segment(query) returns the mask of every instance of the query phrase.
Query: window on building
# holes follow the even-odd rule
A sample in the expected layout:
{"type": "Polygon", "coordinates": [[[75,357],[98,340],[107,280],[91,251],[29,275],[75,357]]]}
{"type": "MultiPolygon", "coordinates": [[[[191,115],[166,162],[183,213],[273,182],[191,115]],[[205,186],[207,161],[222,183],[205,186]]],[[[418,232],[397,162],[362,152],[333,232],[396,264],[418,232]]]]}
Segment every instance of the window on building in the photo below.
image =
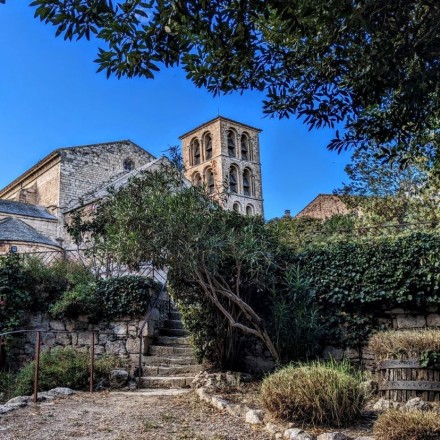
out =
{"type": "Polygon", "coordinates": [[[250,147],[249,138],[246,134],[242,134],[241,139],[241,158],[244,160],[251,160],[250,151],[250,147]]]}
{"type": "Polygon", "coordinates": [[[232,166],[230,169],[229,174],[229,188],[231,192],[236,193],[238,192],[238,175],[236,167],[232,166]]]}
{"type": "Polygon", "coordinates": [[[236,157],[236,148],[235,133],[231,130],[230,129],[227,133],[227,137],[228,155],[231,157],[236,157]]]}
{"type": "Polygon", "coordinates": [[[201,163],[201,159],[200,144],[198,140],[199,139],[193,139],[193,141],[191,143],[192,163],[192,165],[197,165],[201,163]]]}
{"type": "Polygon", "coordinates": [[[254,209],[252,205],[247,205],[246,210],[246,215],[254,215],[254,209]]]}
{"type": "Polygon", "coordinates": [[[195,173],[193,176],[192,182],[194,186],[200,186],[202,185],[202,181],[200,173],[195,173]]]}
{"type": "Polygon", "coordinates": [[[206,160],[208,160],[212,158],[212,153],[213,149],[212,144],[212,136],[208,133],[205,137],[205,156],[206,160]]]}
{"type": "Polygon", "coordinates": [[[128,158],[124,160],[123,165],[124,170],[128,172],[133,170],[134,168],[134,163],[132,159],[131,159],[128,158]]]}
{"type": "Polygon", "coordinates": [[[238,213],[241,213],[241,208],[239,203],[237,202],[236,201],[233,205],[233,210],[238,213]]]}
{"type": "Polygon", "coordinates": [[[243,194],[246,196],[252,196],[252,179],[250,171],[247,168],[243,173],[243,194]]]}
{"type": "Polygon", "coordinates": [[[214,175],[212,169],[208,169],[206,172],[206,180],[208,191],[211,194],[213,194],[215,190],[215,186],[214,175]]]}

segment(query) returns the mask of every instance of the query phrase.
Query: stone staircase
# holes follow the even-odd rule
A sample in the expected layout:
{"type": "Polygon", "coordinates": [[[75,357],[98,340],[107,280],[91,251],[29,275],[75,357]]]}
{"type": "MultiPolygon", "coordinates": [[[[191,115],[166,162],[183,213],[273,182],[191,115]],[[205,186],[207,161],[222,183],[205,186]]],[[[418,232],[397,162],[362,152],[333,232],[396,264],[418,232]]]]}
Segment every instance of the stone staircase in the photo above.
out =
{"type": "Polygon", "coordinates": [[[154,343],[149,346],[147,354],[143,356],[143,373],[140,384],[140,388],[180,388],[189,387],[196,374],[202,370],[202,366],[198,364],[197,360],[194,355],[193,349],[189,342],[188,332],[183,327],[180,313],[175,310],[170,312],[169,316],[154,343]]]}

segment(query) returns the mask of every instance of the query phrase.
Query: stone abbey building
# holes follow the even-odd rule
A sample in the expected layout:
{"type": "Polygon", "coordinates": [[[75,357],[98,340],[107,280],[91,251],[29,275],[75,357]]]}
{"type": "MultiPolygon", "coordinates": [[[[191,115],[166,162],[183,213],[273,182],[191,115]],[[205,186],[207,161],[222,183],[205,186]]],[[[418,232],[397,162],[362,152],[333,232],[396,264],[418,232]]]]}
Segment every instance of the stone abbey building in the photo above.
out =
{"type": "MultiPolygon", "coordinates": [[[[166,162],[166,158],[157,158],[130,140],[56,149],[0,191],[0,254],[12,251],[23,253],[74,248],[73,244],[65,229],[65,219],[72,211],[96,203],[106,196],[108,187],[118,188],[126,184],[130,178],[142,172],[154,169],[166,162]]],[[[197,127],[181,136],[183,154],[187,178],[195,185],[204,185],[211,194],[218,195],[226,190],[230,196],[226,198],[226,208],[245,214],[263,214],[259,137],[259,129],[220,116],[197,127]]]]}

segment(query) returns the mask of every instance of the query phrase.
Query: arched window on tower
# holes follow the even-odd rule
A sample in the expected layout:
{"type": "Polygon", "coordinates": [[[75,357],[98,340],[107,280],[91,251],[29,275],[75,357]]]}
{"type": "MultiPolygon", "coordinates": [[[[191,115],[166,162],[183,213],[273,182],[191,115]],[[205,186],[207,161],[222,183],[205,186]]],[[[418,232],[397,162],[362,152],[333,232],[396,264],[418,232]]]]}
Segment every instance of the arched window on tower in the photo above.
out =
{"type": "Polygon", "coordinates": [[[193,166],[201,163],[201,159],[200,144],[198,140],[199,139],[193,139],[191,143],[192,164],[193,166]]]}
{"type": "Polygon", "coordinates": [[[237,169],[235,166],[231,166],[230,168],[229,175],[229,188],[231,192],[236,193],[238,192],[238,174],[237,169]]]}
{"type": "Polygon", "coordinates": [[[202,185],[202,181],[200,173],[196,173],[193,175],[192,182],[194,186],[200,186],[202,185]]]}
{"type": "Polygon", "coordinates": [[[254,209],[252,205],[247,205],[246,208],[246,215],[254,215],[254,209]]]}
{"type": "Polygon", "coordinates": [[[233,205],[233,210],[238,213],[241,213],[241,207],[239,203],[237,202],[236,201],[233,205]]]}
{"type": "Polygon", "coordinates": [[[250,172],[249,169],[245,169],[243,173],[243,194],[246,196],[251,196],[253,195],[252,186],[252,177],[250,172]]]}
{"type": "Polygon", "coordinates": [[[251,155],[249,138],[246,134],[242,134],[240,143],[241,145],[241,158],[244,160],[252,160],[251,155]]]}
{"type": "Polygon", "coordinates": [[[235,133],[231,130],[230,129],[227,133],[227,139],[228,155],[231,157],[236,157],[236,146],[235,133]]]}
{"type": "Polygon", "coordinates": [[[215,184],[213,171],[210,167],[206,172],[206,182],[209,194],[213,194],[215,190],[215,184]]]}
{"type": "Polygon", "coordinates": [[[212,137],[210,133],[206,134],[204,139],[205,145],[205,160],[208,160],[212,158],[213,150],[212,141],[212,137]]]}

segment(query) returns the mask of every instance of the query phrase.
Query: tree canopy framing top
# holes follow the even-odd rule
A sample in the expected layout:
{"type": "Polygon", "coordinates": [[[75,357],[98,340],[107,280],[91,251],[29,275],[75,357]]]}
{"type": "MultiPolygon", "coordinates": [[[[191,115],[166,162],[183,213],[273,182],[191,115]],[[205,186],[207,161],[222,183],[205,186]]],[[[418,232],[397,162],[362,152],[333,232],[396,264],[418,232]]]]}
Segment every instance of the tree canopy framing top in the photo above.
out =
{"type": "Polygon", "coordinates": [[[40,19],[57,27],[56,35],[63,35],[65,39],[97,37],[107,47],[99,49],[97,64],[109,75],[152,78],[160,68],[181,65],[194,84],[215,94],[252,89],[265,92],[264,113],[283,118],[295,115],[303,119],[309,128],[320,127],[342,128],[329,145],[329,149],[360,148],[380,144],[386,157],[418,155],[426,144],[438,144],[440,113],[440,3],[435,0],[151,0],[36,0],[31,3],[40,19]]]}

